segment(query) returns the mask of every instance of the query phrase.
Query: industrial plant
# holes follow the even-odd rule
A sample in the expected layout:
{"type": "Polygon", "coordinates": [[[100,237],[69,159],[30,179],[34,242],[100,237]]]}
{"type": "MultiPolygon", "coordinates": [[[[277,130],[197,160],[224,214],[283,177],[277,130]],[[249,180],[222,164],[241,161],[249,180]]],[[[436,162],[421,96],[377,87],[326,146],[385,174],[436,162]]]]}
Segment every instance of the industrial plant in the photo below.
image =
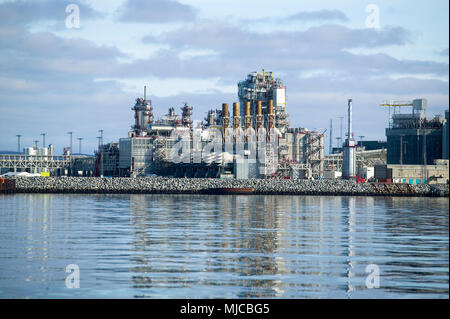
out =
{"type": "Polygon", "coordinates": [[[153,117],[153,108],[151,100],[146,100],[146,89],[143,98],[138,98],[133,108],[135,123],[127,138],[121,138],[119,142],[118,176],[143,176],[151,174],[181,177],[242,178],[267,178],[272,177],[295,178],[319,178],[323,176],[324,164],[324,133],[303,128],[290,128],[286,109],[286,89],[281,80],[264,71],[249,73],[246,80],[238,83],[239,102],[232,103],[232,115],[228,103],[223,103],[221,109],[211,109],[201,126],[193,127],[192,108],[187,103],[181,109],[181,116],[177,115],[174,108],[169,108],[168,112],[161,120],[155,121],[153,117]],[[173,154],[174,149],[182,140],[183,146],[183,161],[174,161],[173,154]],[[242,148],[242,155],[238,152],[242,148]]]}
{"type": "MultiPolygon", "coordinates": [[[[448,181],[448,109],[442,117],[426,118],[427,99],[417,99],[410,101],[391,101],[380,104],[394,110],[386,132],[387,141],[360,141],[355,141],[352,120],[354,107],[352,98],[347,100],[347,131],[345,141],[342,135],[342,120],[338,147],[333,149],[332,120],[329,131],[330,152],[325,156],[324,147],[326,130],[310,130],[304,127],[291,127],[287,110],[286,88],[281,79],[274,77],[273,72],[262,71],[249,73],[245,80],[238,82],[238,101],[231,103],[222,103],[220,107],[210,109],[202,122],[196,123],[192,120],[193,108],[186,102],[179,108],[180,114],[172,106],[161,119],[155,120],[153,112],[155,107],[147,96],[147,90],[145,86],[143,97],[137,98],[131,108],[134,116],[134,123],[126,136],[113,143],[103,144],[103,130],[99,142],[99,146],[94,156],[74,155],[72,151],[72,131],[70,148],[66,148],[61,156],[55,156],[53,147],[27,147],[22,154],[10,154],[0,155],[0,173],[13,172],[39,173],[43,176],[97,176],[120,177],[161,176],[196,178],[225,178],[248,179],[254,178],[305,179],[333,179],[338,178],[362,181],[381,181],[413,184],[448,181]],[[411,107],[411,113],[399,112],[400,107],[411,107]]],[[[82,138],[78,138],[80,154],[82,138]]]]}

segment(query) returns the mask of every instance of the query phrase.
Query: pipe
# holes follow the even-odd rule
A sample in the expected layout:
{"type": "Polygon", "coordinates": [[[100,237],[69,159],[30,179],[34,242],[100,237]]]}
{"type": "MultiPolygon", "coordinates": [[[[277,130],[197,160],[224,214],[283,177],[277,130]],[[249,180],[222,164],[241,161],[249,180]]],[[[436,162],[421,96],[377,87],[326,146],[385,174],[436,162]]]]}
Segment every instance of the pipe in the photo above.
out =
{"type": "Polygon", "coordinates": [[[258,100],[257,102],[256,113],[256,128],[259,129],[263,127],[263,123],[262,108],[262,101],[258,100]]]}
{"type": "Polygon", "coordinates": [[[233,124],[235,129],[239,128],[240,124],[239,108],[239,104],[238,102],[234,102],[233,105],[233,124]]]}
{"type": "Polygon", "coordinates": [[[235,117],[239,116],[239,104],[238,102],[234,102],[233,105],[233,117],[235,117]]]}
{"type": "Polygon", "coordinates": [[[269,102],[267,110],[268,116],[268,123],[267,127],[269,131],[270,130],[274,127],[274,119],[273,106],[273,102],[272,98],[269,102]]]}
{"type": "Polygon", "coordinates": [[[352,99],[348,99],[348,139],[351,139],[352,137],[352,99]]]}
{"type": "Polygon", "coordinates": [[[245,116],[250,116],[250,101],[246,101],[245,108],[245,116]]]}
{"type": "Polygon", "coordinates": [[[271,98],[269,101],[268,109],[268,113],[269,115],[273,115],[273,101],[271,98]]]}
{"type": "Polygon", "coordinates": [[[222,106],[222,117],[228,117],[228,105],[227,103],[223,103],[222,106]]]}
{"type": "Polygon", "coordinates": [[[246,101],[245,106],[245,128],[247,129],[251,127],[251,120],[250,105],[250,101],[246,101]]]}
{"type": "Polygon", "coordinates": [[[222,106],[222,132],[224,141],[227,134],[227,131],[229,124],[228,108],[228,104],[227,103],[223,103],[222,106]]]}

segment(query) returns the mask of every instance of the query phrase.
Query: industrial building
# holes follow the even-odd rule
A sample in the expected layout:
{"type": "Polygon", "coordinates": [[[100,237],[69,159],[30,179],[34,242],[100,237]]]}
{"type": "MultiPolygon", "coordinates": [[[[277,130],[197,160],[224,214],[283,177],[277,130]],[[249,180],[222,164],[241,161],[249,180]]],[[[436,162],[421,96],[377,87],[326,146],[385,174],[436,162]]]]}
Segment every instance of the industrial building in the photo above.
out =
{"type": "Polygon", "coordinates": [[[95,161],[93,175],[96,176],[119,176],[119,154],[120,156],[119,147],[119,143],[109,143],[107,144],[103,144],[99,145],[99,148],[95,155],[95,161]]]}
{"type": "Polygon", "coordinates": [[[433,165],[400,165],[396,164],[384,165],[376,165],[374,175],[375,179],[381,181],[387,181],[397,183],[417,184],[436,183],[448,183],[449,179],[449,160],[435,160],[433,165]]]}
{"type": "Polygon", "coordinates": [[[324,133],[302,128],[290,128],[286,109],[286,90],[281,80],[274,77],[272,72],[263,71],[250,73],[245,80],[238,83],[238,92],[239,102],[234,102],[231,115],[227,103],[223,103],[221,110],[210,110],[201,127],[192,128],[192,107],[186,104],[181,107],[181,116],[176,115],[175,108],[169,108],[169,112],[159,121],[153,120],[153,107],[151,101],[146,99],[146,89],[143,98],[137,99],[133,108],[135,121],[127,138],[121,138],[119,142],[119,160],[118,171],[120,176],[167,175],[182,177],[249,178],[319,178],[323,176],[324,154],[324,133]],[[182,144],[183,145],[182,158],[178,160],[178,153],[174,153],[174,148],[182,144]],[[222,146],[211,151],[208,148],[217,146],[218,140],[222,146]],[[262,132],[266,132],[265,139],[258,136],[262,132]]]}
{"type": "MultiPolygon", "coordinates": [[[[238,83],[238,93],[240,105],[245,105],[246,101],[250,102],[250,114],[255,114],[258,101],[261,101],[261,109],[263,114],[267,114],[270,99],[272,100],[275,114],[275,125],[283,134],[289,125],[288,116],[286,112],[286,89],[281,79],[274,77],[272,72],[266,73],[263,68],[262,72],[253,72],[247,75],[247,79],[238,83]]],[[[244,109],[241,109],[240,116],[243,121],[244,117],[244,109]]],[[[252,120],[256,121],[256,117],[252,120]]]]}
{"type": "Polygon", "coordinates": [[[449,110],[445,110],[445,123],[443,127],[442,142],[442,159],[449,159],[449,110]]]}
{"type": "Polygon", "coordinates": [[[9,172],[26,172],[36,174],[60,176],[67,175],[76,175],[78,171],[74,166],[74,163],[79,160],[90,157],[79,155],[73,155],[69,154],[59,155],[54,155],[54,148],[51,144],[47,147],[43,147],[39,148],[35,146],[31,147],[27,147],[23,149],[23,153],[15,154],[0,154],[0,175],[9,172]]]}
{"type": "Polygon", "coordinates": [[[386,141],[370,140],[368,141],[358,141],[357,145],[357,149],[359,149],[367,151],[385,149],[387,149],[387,143],[386,141]]]}
{"type": "Polygon", "coordinates": [[[14,154],[0,155],[0,174],[8,171],[37,173],[44,172],[53,175],[86,176],[129,176],[133,177],[155,175],[182,177],[232,178],[244,179],[251,178],[275,178],[308,179],[314,178],[375,179],[409,183],[418,183],[448,180],[448,173],[443,172],[448,165],[448,109],[444,117],[438,115],[431,119],[426,117],[427,100],[423,99],[403,102],[393,101],[382,104],[391,107],[412,106],[411,113],[394,113],[386,131],[387,141],[355,141],[352,128],[353,99],[348,99],[348,127],[346,140],[339,149],[333,149],[330,142],[331,154],[324,156],[324,133],[300,127],[290,127],[286,105],[286,88],[280,79],[264,71],[253,72],[237,84],[239,102],[234,102],[230,113],[228,103],[222,103],[221,109],[211,109],[202,123],[193,128],[192,107],[186,103],[180,106],[181,115],[177,115],[176,108],[170,107],[167,113],[158,120],[154,119],[152,101],[148,99],[145,86],[143,98],[137,98],[131,109],[134,114],[134,122],[127,136],[114,143],[100,144],[94,156],[74,156],[66,149],[63,156],[53,156],[53,146],[39,149],[34,147],[24,149],[24,154],[14,154]]]}
{"type": "MultiPolygon", "coordinates": [[[[397,113],[392,115],[392,120],[389,128],[386,129],[387,145],[387,164],[400,164],[423,165],[432,164],[434,160],[445,158],[445,144],[448,149],[448,143],[443,142],[446,134],[448,139],[448,125],[445,132],[445,126],[446,120],[442,115],[437,115],[433,118],[427,118],[426,114],[427,104],[427,99],[416,99],[409,103],[402,104],[402,106],[410,105],[412,108],[410,113],[397,113]]],[[[400,104],[391,103],[395,106],[400,104]]],[[[447,155],[448,159],[448,150],[447,155]]]]}

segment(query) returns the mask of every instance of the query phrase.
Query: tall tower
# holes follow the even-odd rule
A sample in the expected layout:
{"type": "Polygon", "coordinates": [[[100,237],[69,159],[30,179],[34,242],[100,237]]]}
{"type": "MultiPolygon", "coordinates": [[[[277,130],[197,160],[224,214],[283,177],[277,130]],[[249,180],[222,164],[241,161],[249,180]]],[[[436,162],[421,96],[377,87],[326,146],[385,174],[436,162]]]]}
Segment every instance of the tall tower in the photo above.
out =
{"type": "Polygon", "coordinates": [[[349,179],[356,178],[356,144],[353,138],[352,125],[352,99],[348,99],[348,131],[347,135],[348,135],[343,147],[344,147],[343,154],[342,177],[345,179],[349,179]]]}
{"type": "Polygon", "coordinates": [[[192,116],[192,107],[191,107],[186,103],[183,104],[185,105],[181,108],[182,112],[182,125],[186,127],[191,127],[192,125],[191,114],[192,116]]]}
{"type": "Polygon", "coordinates": [[[144,98],[137,98],[134,106],[132,109],[135,113],[135,124],[133,128],[138,135],[147,130],[147,125],[153,123],[153,115],[152,111],[153,109],[151,105],[151,100],[146,100],[146,85],[144,88],[144,98]]]}
{"type": "MultiPolygon", "coordinates": [[[[275,125],[282,133],[289,126],[288,115],[286,112],[286,89],[282,81],[278,78],[274,78],[272,72],[266,72],[263,68],[262,72],[253,72],[247,75],[247,79],[238,83],[238,94],[241,106],[245,104],[248,100],[250,103],[250,114],[257,114],[257,101],[261,101],[261,110],[263,114],[268,114],[269,101],[273,99],[275,125]]],[[[245,108],[241,108],[240,112],[241,119],[245,119],[245,108]]]]}

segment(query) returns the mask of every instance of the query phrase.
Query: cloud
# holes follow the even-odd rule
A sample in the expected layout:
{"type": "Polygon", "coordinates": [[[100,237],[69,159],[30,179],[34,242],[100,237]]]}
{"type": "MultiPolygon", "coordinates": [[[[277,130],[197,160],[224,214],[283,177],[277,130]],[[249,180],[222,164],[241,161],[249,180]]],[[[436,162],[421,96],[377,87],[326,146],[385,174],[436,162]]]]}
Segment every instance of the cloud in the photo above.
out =
{"type": "Polygon", "coordinates": [[[241,29],[240,27],[212,21],[202,21],[190,27],[186,27],[158,36],[149,35],[143,38],[143,42],[157,42],[171,45],[176,48],[207,48],[221,51],[244,50],[269,49],[277,48],[277,52],[289,48],[293,48],[301,50],[320,48],[337,49],[348,48],[372,48],[393,45],[403,45],[409,42],[409,32],[402,27],[388,27],[378,30],[372,28],[356,29],[351,29],[344,26],[329,24],[309,28],[305,31],[278,31],[266,33],[260,33],[241,29]]]}
{"type": "MultiPolygon", "coordinates": [[[[375,120],[384,124],[385,114],[377,106],[382,100],[391,98],[406,99],[425,97],[429,99],[430,110],[437,105],[448,105],[448,63],[425,60],[400,59],[389,55],[388,46],[405,46],[411,42],[411,32],[401,27],[386,27],[378,30],[352,28],[336,24],[316,25],[305,30],[278,31],[261,33],[229,22],[196,19],[195,8],[172,1],[155,1],[149,2],[127,1],[117,13],[122,22],[139,22],[160,23],[183,22],[183,26],[177,30],[144,37],[143,42],[161,48],[149,57],[125,62],[120,59],[127,56],[118,47],[100,45],[82,38],[61,37],[50,32],[29,32],[29,23],[48,19],[65,21],[65,3],[50,0],[41,2],[23,1],[0,4],[0,36],[0,112],[0,130],[1,144],[15,150],[15,134],[24,134],[24,145],[39,137],[39,132],[48,131],[48,143],[54,143],[60,151],[69,142],[65,132],[72,130],[84,138],[83,149],[89,152],[96,147],[97,129],[105,129],[106,140],[117,140],[125,136],[134,119],[130,108],[140,92],[130,93],[123,83],[139,82],[147,79],[164,80],[172,85],[180,85],[171,96],[159,96],[157,91],[151,93],[155,115],[162,116],[171,105],[178,111],[185,100],[194,107],[194,119],[202,119],[208,109],[219,108],[221,103],[237,101],[237,84],[250,72],[264,68],[282,79],[287,86],[288,106],[292,125],[312,128],[324,126],[324,116],[346,115],[346,98],[353,97],[355,102],[355,129],[375,138],[384,135],[383,124],[374,125],[375,120]],[[201,79],[206,86],[197,91],[193,88],[192,79],[201,79]],[[362,54],[360,48],[369,48],[383,53],[362,54]],[[225,88],[229,93],[230,87],[236,88],[231,94],[210,88],[225,88]],[[44,10],[53,3],[57,9],[44,10]]],[[[339,11],[321,10],[309,15],[293,14],[291,19],[346,21],[339,11]]],[[[448,55],[448,48],[440,53],[448,55]]],[[[85,8],[81,6],[82,19],[85,8]]]]}
{"type": "Polygon", "coordinates": [[[324,10],[312,11],[301,11],[297,13],[290,15],[286,17],[287,20],[310,21],[325,21],[336,20],[340,21],[345,22],[349,21],[348,17],[342,11],[336,10],[328,10],[324,10]]]}
{"type": "MultiPolygon", "coordinates": [[[[6,2],[0,3],[0,25],[10,26],[25,25],[42,20],[58,20],[64,23],[67,16],[65,10],[67,5],[73,3],[73,1],[55,0],[33,1],[20,0],[13,2],[6,2]]],[[[80,10],[80,16],[84,19],[88,19],[100,17],[101,13],[93,9],[88,5],[81,3],[77,3],[80,10]]]]}
{"type": "Polygon", "coordinates": [[[312,27],[304,31],[281,31],[262,33],[241,29],[240,27],[212,21],[203,21],[190,26],[157,36],[149,35],[143,38],[144,43],[162,43],[170,48],[161,50],[148,59],[135,61],[128,66],[139,75],[144,69],[151,70],[156,75],[169,77],[175,75],[191,77],[219,76],[223,78],[234,78],[247,72],[265,67],[286,73],[293,72],[305,73],[317,70],[327,70],[331,73],[337,73],[341,76],[350,76],[360,74],[367,76],[397,74],[430,74],[438,76],[448,75],[448,64],[439,62],[412,60],[399,60],[384,53],[372,54],[355,54],[347,50],[357,48],[382,48],[394,45],[402,46],[409,43],[409,32],[401,27],[387,27],[379,30],[371,29],[353,29],[338,25],[325,25],[312,27]],[[215,54],[181,60],[178,53],[184,50],[209,50],[215,54]]]}
{"type": "Polygon", "coordinates": [[[437,54],[441,56],[448,57],[449,55],[449,48],[445,48],[447,49],[444,49],[440,51],[437,52],[437,54]]]}
{"type": "Polygon", "coordinates": [[[133,23],[137,22],[144,23],[166,23],[182,21],[189,21],[195,19],[195,11],[193,7],[171,0],[128,0],[122,7],[118,9],[119,16],[118,20],[121,22],[133,23]]]}
{"type": "Polygon", "coordinates": [[[342,92],[348,94],[355,92],[369,94],[402,95],[420,96],[430,94],[441,94],[445,95],[449,93],[448,81],[429,79],[420,79],[412,77],[405,77],[394,79],[387,76],[379,77],[368,77],[364,75],[356,75],[350,78],[329,75],[325,75],[310,77],[295,77],[295,75],[289,75],[289,87],[298,89],[304,92],[314,92],[319,94],[325,92],[342,92]]]}

